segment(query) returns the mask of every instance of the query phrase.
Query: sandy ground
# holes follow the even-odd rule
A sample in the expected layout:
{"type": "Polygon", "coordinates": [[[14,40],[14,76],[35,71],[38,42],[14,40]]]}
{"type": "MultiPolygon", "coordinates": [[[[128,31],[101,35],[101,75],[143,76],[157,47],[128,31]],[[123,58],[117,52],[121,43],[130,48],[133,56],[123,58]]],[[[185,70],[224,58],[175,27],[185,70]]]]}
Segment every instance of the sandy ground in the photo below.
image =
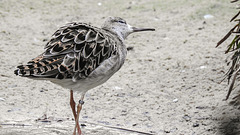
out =
{"type": "MultiPolygon", "coordinates": [[[[216,44],[234,24],[228,23],[232,16],[236,14],[235,5],[226,0],[150,0],[146,1],[142,0],[129,1],[125,0],[118,1],[106,0],[60,0],[44,0],[40,1],[26,0],[0,0],[0,118],[0,135],[67,135],[72,134],[74,123],[69,103],[69,91],[46,81],[38,81],[14,76],[13,71],[17,65],[25,63],[32,58],[43,52],[43,48],[47,41],[57,28],[69,22],[76,21],[86,22],[99,27],[107,16],[118,16],[126,19],[128,23],[134,26],[156,27],[156,32],[137,33],[130,36],[127,41],[128,46],[134,47],[128,54],[127,59],[122,69],[111,78],[107,83],[89,91],[86,96],[84,107],[81,114],[80,122],[85,125],[82,129],[85,135],[139,135],[143,134],[172,135],[240,135],[240,116],[239,107],[232,98],[237,94],[239,87],[234,91],[229,100],[225,101],[228,88],[226,80],[219,84],[228,68],[225,62],[227,55],[223,54],[226,46],[215,48],[216,44]],[[205,19],[204,15],[211,15],[214,17],[205,19]],[[117,128],[129,129],[134,131],[121,130],[117,128]]],[[[75,100],[81,95],[75,94],[75,100]]]]}

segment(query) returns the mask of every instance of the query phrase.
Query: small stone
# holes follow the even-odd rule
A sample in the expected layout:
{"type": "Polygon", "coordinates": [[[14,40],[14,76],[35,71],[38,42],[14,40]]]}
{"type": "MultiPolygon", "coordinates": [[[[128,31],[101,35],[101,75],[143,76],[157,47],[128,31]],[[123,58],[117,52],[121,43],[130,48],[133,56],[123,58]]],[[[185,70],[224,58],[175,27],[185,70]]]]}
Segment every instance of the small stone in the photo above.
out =
{"type": "Polygon", "coordinates": [[[41,40],[44,42],[48,41],[48,39],[44,38],[46,39],[41,40]]]}
{"type": "Polygon", "coordinates": [[[131,9],[131,6],[130,6],[125,9],[131,9]]]}
{"type": "Polygon", "coordinates": [[[137,124],[136,123],[131,126],[136,126],[137,124]]]}
{"type": "Polygon", "coordinates": [[[205,107],[201,106],[197,106],[196,109],[205,109],[205,107]]]}
{"type": "Polygon", "coordinates": [[[207,15],[204,15],[204,19],[210,19],[214,18],[214,16],[209,14],[205,14],[207,15]]]}
{"type": "Polygon", "coordinates": [[[200,69],[204,69],[208,67],[205,66],[200,66],[200,69]]]}
{"type": "Polygon", "coordinates": [[[85,124],[81,124],[81,127],[85,127],[87,125],[85,124]]]}
{"type": "Polygon", "coordinates": [[[61,120],[57,120],[57,122],[63,122],[63,120],[59,119],[61,120]]]}
{"type": "Polygon", "coordinates": [[[183,116],[183,119],[187,120],[185,121],[190,121],[191,119],[191,117],[186,114],[186,115],[183,116]]]}
{"type": "Polygon", "coordinates": [[[123,89],[123,88],[116,86],[112,88],[116,89],[114,90],[119,90],[123,89]]]}
{"type": "Polygon", "coordinates": [[[178,99],[177,98],[173,100],[174,103],[178,102],[178,99]]]}
{"type": "Polygon", "coordinates": [[[82,118],[86,119],[87,118],[89,117],[87,116],[82,116],[82,118]]]}
{"type": "Polygon", "coordinates": [[[199,127],[199,124],[197,123],[195,123],[194,122],[193,127],[199,127]]]}
{"type": "Polygon", "coordinates": [[[49,120],[42,120],[39,122],[47,123],[51,123],[51,121],[49,120]]]}
{"type": "Polygon", "coordinates": [[[170,133],[170,131],[168,131],[164,130],[165,133],[170,133]]]}
{"type": "Polygon", "coordinates": [[[203,30],[205,28],[203,27],[199,27],[198,30],[203,30]]]}
{"type": "Polygon", "coordinates": [[[129,46],[128,48],[127,46],[127,51],[130,51],[134,49],[134,47],[133,46],[129,46]]]}

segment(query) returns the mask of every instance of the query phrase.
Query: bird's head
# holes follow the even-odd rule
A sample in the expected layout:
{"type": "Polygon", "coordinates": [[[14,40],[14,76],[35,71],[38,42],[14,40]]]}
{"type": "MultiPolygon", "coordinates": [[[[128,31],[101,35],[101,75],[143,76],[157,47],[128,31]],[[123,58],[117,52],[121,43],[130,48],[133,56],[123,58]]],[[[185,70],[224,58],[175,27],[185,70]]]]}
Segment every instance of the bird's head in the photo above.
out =
{"type": "Polygon", "coordinates": [[[103,29],[108,30],[117,34],[120,38],[125,39],[126,39],[128,35],[135,32],[148,31],[155,31],[155,29],[151,28],[140,28],[132,27],[131,25],[127,24],[125,20],[119,17],[108,17],[102,26],[103,29]]]}

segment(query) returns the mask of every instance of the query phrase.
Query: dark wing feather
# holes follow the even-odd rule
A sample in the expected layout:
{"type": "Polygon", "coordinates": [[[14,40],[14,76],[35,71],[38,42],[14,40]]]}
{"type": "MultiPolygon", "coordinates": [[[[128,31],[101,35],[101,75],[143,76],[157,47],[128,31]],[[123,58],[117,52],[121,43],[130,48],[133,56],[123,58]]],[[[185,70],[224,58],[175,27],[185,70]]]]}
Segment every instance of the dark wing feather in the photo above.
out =
{"type": "Polygon", "coordinates": [[[98,28],[82,23],[70,23],[58,29],[52,36],[51,40],[46,44],[45,48],[45,52],[34,59],[29,61],[27,65],[21,65],[17,67],[18,69],[14,71],[16,75],[24,76],[29,77],[57,78],[57,79],[72,78],[75,80],[85,78],[105,60],[111,56],[116,54],[116,42],[112,40],[111,41],[113,34],[104,32],[98,28]]]}

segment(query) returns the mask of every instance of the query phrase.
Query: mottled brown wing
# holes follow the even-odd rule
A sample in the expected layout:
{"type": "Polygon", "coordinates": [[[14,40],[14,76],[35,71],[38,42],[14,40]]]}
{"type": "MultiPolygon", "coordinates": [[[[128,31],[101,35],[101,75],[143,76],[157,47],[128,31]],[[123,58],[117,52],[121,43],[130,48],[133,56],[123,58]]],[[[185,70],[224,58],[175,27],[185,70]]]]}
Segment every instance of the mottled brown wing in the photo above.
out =
{"type": "Polygon", "coordinates": [[[15,74],[22,76],[32,77],[56,78],[60,79],[69,78],[73,78],[74,80],[78,79],[85,78],[105,60],[116,53],[116,42],[113,40],[111,40],[111,35],[107,34],[103,34],[99,28],[93,27],[87,24],[81,23],[71,23],[58,29],[52,36],[51,40],[46,44],[45,48],[45,52],[34,59],[29,61],[27,65],[20,65],[16,71],[15,69],[15,74]]]}

